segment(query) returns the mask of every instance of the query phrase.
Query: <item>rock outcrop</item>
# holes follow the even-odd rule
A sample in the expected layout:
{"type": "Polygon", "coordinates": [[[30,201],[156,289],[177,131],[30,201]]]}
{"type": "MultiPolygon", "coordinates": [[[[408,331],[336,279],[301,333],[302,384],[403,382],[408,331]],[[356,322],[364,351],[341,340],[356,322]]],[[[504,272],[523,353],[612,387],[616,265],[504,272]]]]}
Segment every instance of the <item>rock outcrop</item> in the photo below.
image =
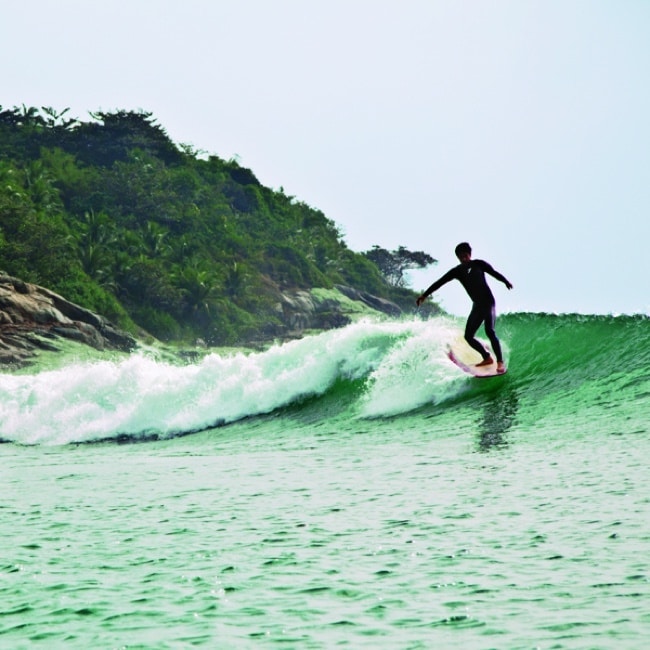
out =
{"type": "MultiPolygon", "coordinates": [[[[32,361],[39,350],[57,351],[57,339],[68,339],[102,350],[131,351],[137,347],[137,339],[113,326],[107,319],[66,299],[43,287],[28,283],[0,272],[0,366],[21,367],[32,361]]],[[[254,347],[263,347],[275,341],[299,338],[309,331],[327,330],[345,326],[356,318],[372,315],[400,316],[402,310],[395,303],[347,286],[338,285],[332,289],[313,288],[278,292],[277,308],[280,324],[272,325],[258,332],[245,343],[254,347]]]]}
{"type": "Polygon", "coordinates": [[[138,345],[133,337],[117,328],[106,319],[78,305],[47,289],[4,274],[0,273],[0,365],[22,366],[29,362],[38,350],[56,350],[56,338],[64,338],[80,342],[100,350],[109,349],[124,351],[131,351],[138,345]]]}
{"type": "Polygon", "coordinates": [[[347,286],[337,285],[333,290],[320,289],[285,291],[281,294],[281,300],[278,307],[282,321],[290,333],[299,334],[306,330],[326,330],[344,326],[350,323],[355,317],[373,314],[394,317],[401,315],[402,311],[399,306],[392,302],[347,286]]]}

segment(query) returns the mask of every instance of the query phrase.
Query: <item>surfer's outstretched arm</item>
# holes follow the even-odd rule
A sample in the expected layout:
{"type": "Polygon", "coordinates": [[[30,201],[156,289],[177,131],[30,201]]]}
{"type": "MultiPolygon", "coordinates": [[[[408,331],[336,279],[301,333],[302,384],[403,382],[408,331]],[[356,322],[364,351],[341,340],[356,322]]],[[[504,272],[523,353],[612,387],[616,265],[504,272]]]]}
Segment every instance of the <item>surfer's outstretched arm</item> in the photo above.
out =
{"type": "Polygon", "coordinates": [[[497,271],[490,265],[486,263],[485,271],[496,279],[504,283],[509,290],[513,288],[512,284],[507,278],[497,271]]]}
{"type": "Polygon", "coordinates": [[[436,291],[445,284],[455,278],[454,269],[452,269],[436,281],[419,296],[416,301],[417,306],[421,305],[427,297],[436,291]]]}

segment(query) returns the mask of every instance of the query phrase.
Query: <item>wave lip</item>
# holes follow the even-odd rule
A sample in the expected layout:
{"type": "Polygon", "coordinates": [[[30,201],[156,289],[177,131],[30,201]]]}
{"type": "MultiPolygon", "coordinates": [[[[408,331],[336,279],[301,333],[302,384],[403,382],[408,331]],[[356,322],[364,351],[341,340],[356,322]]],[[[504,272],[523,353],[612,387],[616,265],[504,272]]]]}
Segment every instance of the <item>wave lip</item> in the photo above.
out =
{"type": "MultiPolygon", "coordinates": [[[[393,321],[360,321],[349,326],[279,345],[258,353],[210,354],[196,364],[177,366],[138,353],[116,361],[91,361],[26,375],[0,375],[0,439],[21,444],[60,444],[128,438],[163,438],[201,430],[294,405],[309,397],[329,395],[338,402],[339,416],[367,418],[392,417],[463,395],[500,390],[502,385],[518,393],[520,408],[528,402],[530,413],[537,413],[542,402],[553,403],[556,412],[599,404],[643,411],[649,416],[650,318],[629,317],[529,314],[511,314],[499,318],[498,331],[508,355],[509,375],[479,385],[451,364],[445,354],[448,343],[461,336],[463,321],[451,318],[393,321]],[[336,386],[348,381],[361,382],[363,391],[351,391],[343,398],[336,386]]],[[[330,411],[322,417],[338,417],[330,411]]]]}
{"type": "Polygon", "coordinates": [[[59,444],[151,435],[167,437],[269,412],[309,396],[325,394],[338,379],[356,379],[367,377],[380,363],[387,350],[400,338],[407,336],[416,323],[382,323],[363,321],[350,326],[273,347],[262,353],[210,354],[198,363],[179,367],[138,354],[116,361],[99,361],[73,364],[60,369],[28,375],[0,375],[0,435],[4,440],[24,444],[59,444]]]}

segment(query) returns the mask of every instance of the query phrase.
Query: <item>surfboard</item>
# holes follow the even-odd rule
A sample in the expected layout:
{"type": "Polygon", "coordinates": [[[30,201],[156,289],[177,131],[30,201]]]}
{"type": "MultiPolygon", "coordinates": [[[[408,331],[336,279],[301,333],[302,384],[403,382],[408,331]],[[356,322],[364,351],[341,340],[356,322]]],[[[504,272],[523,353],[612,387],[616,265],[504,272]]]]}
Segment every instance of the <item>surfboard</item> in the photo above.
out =
{"type": "Polygon", "coordinates": [[[505,369],[501,372],[497,372],[497,364],[495,360],[491,365],[483,366],[474,365],[481,360],[480,356],[470,348],[468,352],[461,348],[459,343],[458,345],[448,347],[447,355],[452,362],[469,375],[479,378],[484,378],[500,376],[506,373],[507,369],[505,369]],[[472,357],[476,357],[476,360],[472,360],[472,357]]]}

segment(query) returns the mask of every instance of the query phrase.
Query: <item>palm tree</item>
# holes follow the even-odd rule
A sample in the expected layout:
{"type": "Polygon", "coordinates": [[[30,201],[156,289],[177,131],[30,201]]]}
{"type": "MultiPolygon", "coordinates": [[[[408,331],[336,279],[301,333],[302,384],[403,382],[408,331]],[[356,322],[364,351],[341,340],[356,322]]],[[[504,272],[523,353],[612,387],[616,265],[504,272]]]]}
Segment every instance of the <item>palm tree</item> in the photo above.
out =
{"type": "Polygon", "coordinates": [[[141,230],[141,236],[144,247],[144,251],[152,257],[163,257],[169,253],[171,249],[165,240],[169,233],[169,231],[158,223],[149,220],[141,230]]]}
{"type": "Polygon", "coordinates": [[[210,316],[212,308],[214,304],[214,299],[218,296],[217,285],[217,279],[214,273],[210,270],[202,269],[198,266],[194,264],[189,265],[181,268],[175,275],[176,285],[182,289],[188,313],[191,315],[199,315],[210,316]]]}
{"type": "Polygon", "coordinates": [[[84,213],[77,239],[77,250],[79,259],[85,272],[100,284],[105,285],[112,285],[114,281],[111,267],[112,257],[111,251],[112,247],[117,241],[113,229],[110,217],[103,212],[96,213],[92,210],[84,213]]]}

